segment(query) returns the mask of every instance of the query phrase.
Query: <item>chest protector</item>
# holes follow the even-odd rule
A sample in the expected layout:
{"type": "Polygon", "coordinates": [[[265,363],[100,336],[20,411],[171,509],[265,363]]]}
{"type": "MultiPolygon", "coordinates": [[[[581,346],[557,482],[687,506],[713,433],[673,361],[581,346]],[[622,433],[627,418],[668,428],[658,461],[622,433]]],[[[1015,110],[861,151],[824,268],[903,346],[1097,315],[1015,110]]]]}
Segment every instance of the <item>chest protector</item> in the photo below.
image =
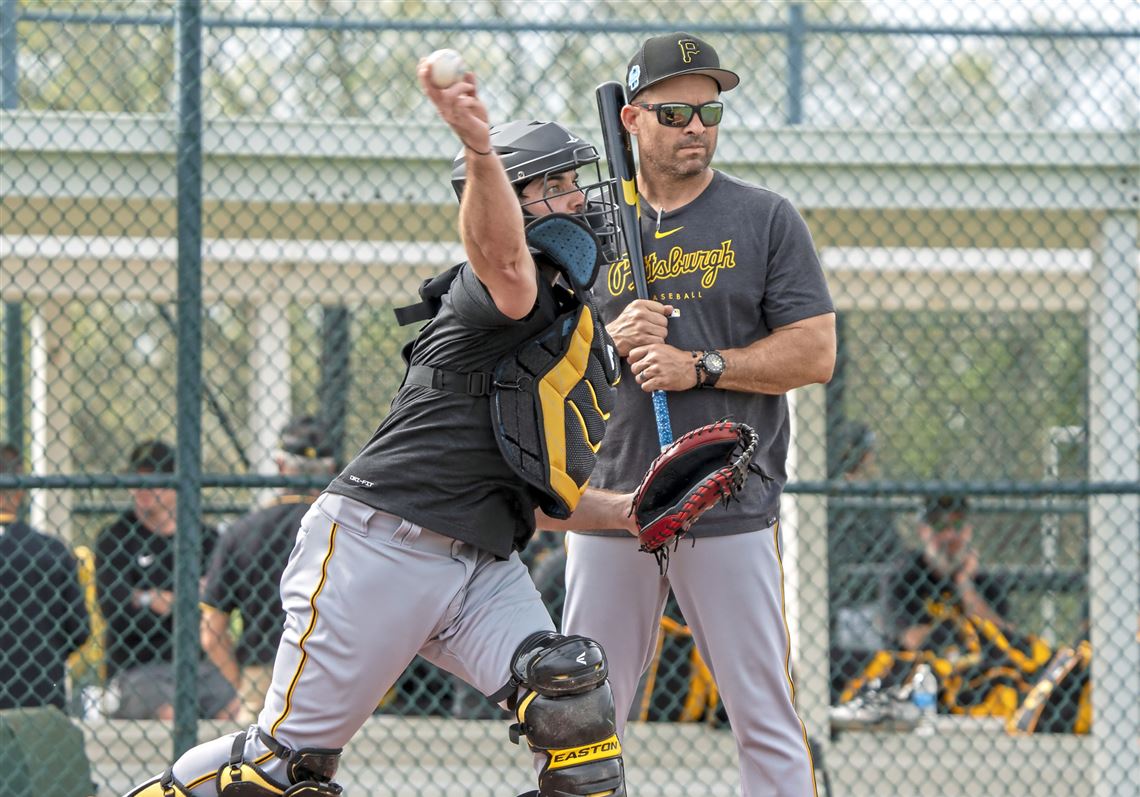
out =
{"type": "MultiPolygon", "coordinates": [[[[461,373],[422,365],[410,365],[404,382],[490,398],[490,419],[500,451],[508,464],[528,485],[538,506],[552,518],[568,518],[585,490],[614,404],[614,387],[621,375],[616,350],[587,293],[599,269],[600,249],[596,235],[575,217],[554,213],[531,222],[525,230],[531,251],[556,267],[570,288],[555,284],[556,318],[547,329],[522,343],[488,372],[461,373]]],[[[395,310],[400,325],[434,318],[460,267],[456,266],[420,285],[421,303],[395,310]]],[[[409,364],[416,340],[404,348],[404,358],[409,364]]]]}

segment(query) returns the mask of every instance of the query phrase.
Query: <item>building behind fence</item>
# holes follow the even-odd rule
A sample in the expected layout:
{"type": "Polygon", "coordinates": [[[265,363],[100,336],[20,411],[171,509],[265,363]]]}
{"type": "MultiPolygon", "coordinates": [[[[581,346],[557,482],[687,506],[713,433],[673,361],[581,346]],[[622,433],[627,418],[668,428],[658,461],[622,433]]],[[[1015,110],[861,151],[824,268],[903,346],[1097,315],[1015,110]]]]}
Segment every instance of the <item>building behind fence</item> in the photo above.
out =
{"type": "MultiPolygon", "coordinates": [[[[443,45],[460,49],[478,76],[494,120],[553,117],[597,141],[593,87],[622,75],[627,58],[646,35],[682,28],[710,39],[743,82],[729,95],[715,166],[788,196],[807,218],[839,312],[840,361],[832,383],[794,392],[792,476],[782,510],[797,702],[835,794],[1135,794],[1140,761],[1140,301],[1137,215],[1140,208],[1140,9],[1125,0],[983,4],[662,2],[648,23],[644,5],[610,0],[476,3],[318,0],[49,2],[0,0],[0,290],[3,302],[1,437],[19,447],[25,472],[0,475],[0,490],[26,489],[21,516],[67,543],[90,611],[91,638],[71,659],[66,716],[80,730],[98,794],[118,793],[215,729],[181,681],[173,721],[116,719],[96,577],[99,533],[132,504],[132,487],[177,491],[180,545],[186,553],[279,489],[320,487],[312,477],[278,477],[272,457],[287,419],[309,413],[326,423],[338,458],[350,457],[382,417],[403,375],[399,351],[408,336],[390,312],[411,299],[420,280],[462,259],[449,166],[459,147],[413,81],[417,58],[443,45]],[[874,707],[908,668],[889,626],[893,565],[919,542],[920,509],[930,496],[967,495],[983,575],[1019,639],[1072,661],[1051,726],[1014,734],[1006,721],[1047,667],[1028,665],[988,702],[946,697],[933,735],[915,733],[907,714],[874,707]],[[127,466],[134,445],[154,438],[175,446],[177,472],[141,474],[127,466]]],[[[445,674],[416,661],[386,698],[347,755],[342,780],[354,794],[507,794],[528,784],[528,754],[508,744],[505,720],[445,674]]],[[[672,608],[627,746],[632,794],[734,795],[737,791],[732,735],[679,613],[672,608]]],[[[172,572],[177,665],[187,674],[198,654],[197,558],[183,554],[172,572]]],[[[542,538],[529,555],[536,580],[556,614],[561,600],[560,540],[542,538]]],[[[36,731],[4,710],[2,727],[36,731]]],[[[971,648],[939,652],[957,668],[971,648]]]]}

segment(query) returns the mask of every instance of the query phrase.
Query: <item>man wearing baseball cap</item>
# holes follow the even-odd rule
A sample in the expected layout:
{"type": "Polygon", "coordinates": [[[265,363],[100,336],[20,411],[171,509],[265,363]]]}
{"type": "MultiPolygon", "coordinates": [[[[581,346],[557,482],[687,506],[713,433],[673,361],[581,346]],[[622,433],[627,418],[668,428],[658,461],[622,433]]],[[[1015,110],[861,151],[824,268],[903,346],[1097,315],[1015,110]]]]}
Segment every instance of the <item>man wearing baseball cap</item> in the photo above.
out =
{"type": "Polygon", "coordinates": [[[705,41],[686,33],[674,33],[647,39],[631,60],[627,68],[627,96],[631,102],[641,92],[670,78],[686,75],[702,75],[712,78],[716,83],[719,92],[728,91],[738,86],[740,79],[736,73],[720,68],[719,58],[714,48],[705,41]]]}
{"type": "MultiPolygon", "coordinates": [[[[98,533],[95,549],[96,596],[106,624],[104,643],[111,692],[119,701],[111,712],[116,719],[172,719],[177,685],[174,664],[174,568],[177,528],[177,490],[171,486],[140,486],[131,488],[131,507],[98,533]]],[[[239,707],[236,692],[209,661],[198,662],[198,714],[217,719],[233,719],[239,707]]],[[[126,473],[141,475],[174,475],[177,450],[160,438],[137,442],[128,455],[126,473]]],[[[219,537],[215,529],[203,523],[200,529],[202,567],[211,555],[219,537]]]]}
{"type": "Polygon", "coordinates": [[[742,795],[802,796],[816,794],[814,770],[804,727],[794,708],[788,628],[785,621],[779,500],[784,485],[790,434],[787,392],[831,379],[836,351],[834,307],[805,221],[786,198],[711,168],[725,106],[721,95],[739,85],[739,75],[722,67],[714,46],[694,35],[679,32],[648,38],[629,61],[624,80],[627,96],[621,122],[638,141],[640,210],[644,263],[616,263],[595,293],[602,316],[624,362],[609,433],[622,444],[603,446],[590,484],[619,494],[631,489],[659,451],[650,394],[667,390],[674,436],[726,417],[754,426],[760,438],[755,462],[768,478],[750,478],[738,501],[705,514],[687,542],[674,550],[664,574],[617,523],[608,531],[569,534],[563,633],[586,635],[601,642],[607,654],[620,736],[643,671],[653,659],[662,610],[671,588],[716,679],[738,747],[742,795]],[[636,299],[629,266],[645,269],[650,299],[636,299]]]}

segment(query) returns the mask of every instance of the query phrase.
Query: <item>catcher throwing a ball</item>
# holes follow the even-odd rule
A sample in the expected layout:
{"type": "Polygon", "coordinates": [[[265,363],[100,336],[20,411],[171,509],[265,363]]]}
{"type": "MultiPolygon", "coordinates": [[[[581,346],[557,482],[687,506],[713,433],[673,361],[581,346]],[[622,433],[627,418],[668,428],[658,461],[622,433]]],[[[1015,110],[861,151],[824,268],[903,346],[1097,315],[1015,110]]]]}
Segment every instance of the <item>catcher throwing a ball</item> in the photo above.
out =
{"type": "Polygon", "coordinates": [[[615,223],[606,220],[608,181],[579,189],[579,170],[599,162],[597,150],[554,122],[514,122],[491,128],[472,73],[442,89],[431,80],[430,64],[421,61],[418,75],[422,89],[463,145],[451,179],[461,196],[460,225],[468,261],[420,287],[421,302],[398,311],[401,322],[427,321],[407,351],[408,374],[380,428],[305,514],[280,587],[286,621],[263,710],[252,728],[198,746],[128,797],[328,797],[342,792],[334,780],[341,751],[417,653],[514,711],[513,740],[525,736],[534,755],[540,796],[624,797],[624,770],[604,652],[591,638],[558,635],[519,554],[535,530],[536,511],[562,519],[578,508],[585,518],[606,516],[619,505],[627,533],[637,531],[627,513],[632,495],[583,494],[612,408],[618,356],[587,295],[601,264],[602,238],[616,234],[615,223]]]}

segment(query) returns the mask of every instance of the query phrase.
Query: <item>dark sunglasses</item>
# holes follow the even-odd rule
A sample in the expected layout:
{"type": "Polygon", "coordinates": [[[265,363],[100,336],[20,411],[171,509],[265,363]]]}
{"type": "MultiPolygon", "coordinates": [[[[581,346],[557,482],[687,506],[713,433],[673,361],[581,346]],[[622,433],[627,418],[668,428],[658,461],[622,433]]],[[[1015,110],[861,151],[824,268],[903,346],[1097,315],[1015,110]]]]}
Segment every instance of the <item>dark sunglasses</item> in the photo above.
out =
{"type": "Polygon", "coordinates": [[[633,103],[637,107],[656,112],[658,122],[663,126],[679,128],[687,126],[693,118],[694,113],[698,113],[702,124],[707,127],[716,126],[722,120],[724,105],[719,101],[711,101],[698,106],[680,102],[652,103],[633,103]]]}
{"type": "Polygon", "coordinates": [[[959,518],[957,519],[940,521],[932,525],[932,529],[936,532],[941,532],[949,530],[960,531],[970,524],[966,518],[959,518]]]}

